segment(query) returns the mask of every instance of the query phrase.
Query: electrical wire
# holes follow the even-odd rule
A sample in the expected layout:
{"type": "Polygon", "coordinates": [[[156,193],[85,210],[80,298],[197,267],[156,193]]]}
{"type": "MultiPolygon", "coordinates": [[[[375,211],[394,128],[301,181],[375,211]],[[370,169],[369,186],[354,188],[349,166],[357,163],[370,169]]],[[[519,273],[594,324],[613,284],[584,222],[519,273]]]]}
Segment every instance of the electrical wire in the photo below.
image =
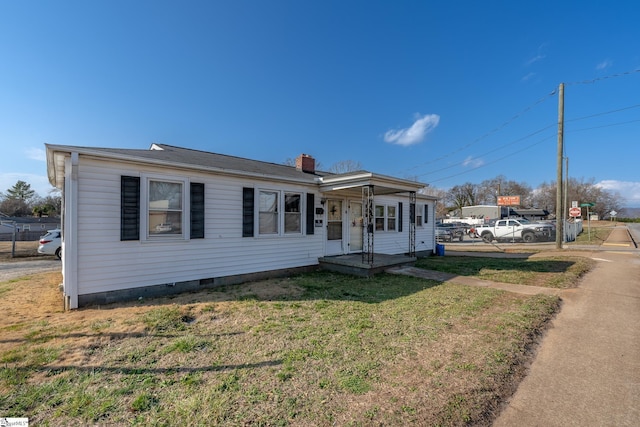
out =
{"type": "Polygon", "coordinates": [[[518,113],[500,125],[474,140],[447,154],[401,171],[398,173],[405,173],[420,167],[440,161],[458,153],[474,145],[504,128],[544,101],[556,94],[556,90],[553,91],[526,107],[518,113]]]}
{"type": "Polygon", "coordinates": [[[496,163],[505,159],[513,156],[536,146],[554,137],[553,135],[544,138],[517,151],[508,154],[504,156],[489,162],[483,164],[471,169],[452,175],[442,178],[428,182],[430,187],[432,183],[443,181],[447,179],[465,174],[473,171],[496,163]]]}
{"type": "MultiPolygon", "coordinates": [[[[555,123],[547,126],[529,134],[525,136],[502,145],[495,148],[486,152],[482,153],[475,157],[482,157],[495,152],[512,145],[532,137],[550,128],[555,127],[555,123]]],[[[467,160],[460,161],[461,162],[432,171],[423,174],[415,175],[418,177],[425,176],[455,167],[459,166],[464,164],[467,160]]]]}
{"type": "Polygon", "coordinates": [[[588,80],[578,81],[569,83],[565,83],[565,86],[570,85],[587,84],[591,84],[595,83],[599,81],[625,76],[640,72],[640,68],[638,69],[632,70],[620,73],[612,74],[613,75],[604,76],[588,80]]]}
{"type": "Polygon", "coordinates": [[[600,116],[614,113],[640,107],[640,103],[635,105],[605,112],[593,114],[594,115],[585,116],[568,120],[565,120],[565,123],[583,120],[586,119],[600,116]]]}
{"type": "MultiPolygon", "coordinates": [[[[447,154],[404,170],[403,172],[407,172],[442,160],[452,156],[474,145],[504,128],[536,106],[557,93],[555,89],[550,93],[536,101],[497,127],[470,142],[447,154]]],[[[431,183],[438,182],[474,171],[481,168],[498,162],[535,146],[553,137],[552,135],[543,139],[520,150],[508,154],[502,157],[456,174],[439,179],[431,181],[431,183]]],[[[565,86],[584,84],[592,84],[600,81],[629,75],[640,72],[640,68],[637,69],[587,80],[565,83],[565,86]]],[[[476,157],[482,157],[519,142],[525,140],[554,126],[555,124],[540,129],[526,136],[502,145],[476,157]]],[[[563,120],[565,124],[586,119],[619,112],[640,107],[640,104],[631,106],[567,120],[563,120]]],[[[621,125],[636,122],[640,120],[630,120],[632,121],[622,122],[588,128],[573,130],[564,133],[569,133],[600,128],[621,125]]],[[[463,160],[461,162],[423,174],[416,175],[416,177],[425,176],[453,168],[459,166],[463,165],[469,160],[463,160]]],[[[566,156],[566,147],[563,151],[563,156],[566,156]]]]}
{"type": "MultiPolygon", "coordinates": [[[[522,148],[522,149],[512,152],[504,156],[486,163],[452,175],[435,180],[430,181],[429,184],[446,180],[451,178],[469,173],[481,168],[491,165],[520,153],[555,137],[555,135],[551,135],[539,141],[522,148]]],[[[603,125],[594,127],[571,130],[564,133],[572,133],[581,131],[614,126],[623,125],[631,123],[640,122],[640,119],[603,125]]],[[[554,125],[550,125],[520,139],[505,145],[513,145],[515,142],[524,140],[549,128],[554,125]]],[[[465,163],[465,160],[450,167],[443,168],[439,171],[462,165],[465,163]]],[[[488,152],[477,157],[481,157],[496,151],[505,146],[503,146],[488,152]]],[[[566,150],[562,155],[566,157],[566,150]]],[[[420,176],[429,175],[430,173],[422,175],[417,175],[420,176]]]]}

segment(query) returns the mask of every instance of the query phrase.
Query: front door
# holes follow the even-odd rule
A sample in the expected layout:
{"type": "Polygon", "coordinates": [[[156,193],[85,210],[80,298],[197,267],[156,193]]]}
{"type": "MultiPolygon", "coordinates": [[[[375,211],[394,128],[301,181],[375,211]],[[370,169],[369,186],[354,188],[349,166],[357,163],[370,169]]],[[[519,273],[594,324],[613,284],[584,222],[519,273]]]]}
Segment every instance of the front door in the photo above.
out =
{"type": "Polygon", "coordinates": [[[350,201],[349,204],[349,252],[353,253],[356,252],[361,252],[363,247],[363,220],[362,203],[350,201]]]}
{"type": "Polygon", "coordinates": [[[326,255],[338,255],[344,253],[343,244],[343,217],[342,213],[343,209],[343,201],[335,199],[328,199],[326,203],[327,215],[327,239],[325,251],[326,255]]]}

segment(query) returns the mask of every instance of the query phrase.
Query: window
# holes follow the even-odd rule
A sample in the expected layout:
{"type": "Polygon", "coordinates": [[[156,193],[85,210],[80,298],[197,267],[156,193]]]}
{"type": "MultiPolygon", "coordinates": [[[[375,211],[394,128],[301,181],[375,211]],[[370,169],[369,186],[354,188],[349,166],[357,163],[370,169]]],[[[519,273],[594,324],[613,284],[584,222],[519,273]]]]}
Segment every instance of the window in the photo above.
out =
{"type": "Polygon", "coordinates": [[[395,231],[396,229],[396,207],[394,206],[387,206],[387,231],[395,231]]]}
{"type": "Polygon", "coordinates": [[[204,238],[205,227],[204,210],[204,183],[190,183],[186,180],[168,180],[156,178],[146,178],[141,181],[141,177],[121,176],[121,214],[120,241],[140,240],[141,229],[146,229],[143,239],[154,240],[182,238],[204,238]],[[186,236],[185,223],[190,236],[186,236]],[[189,200],[189,205],[185,208],[186,200],[189,200]]]}
{"type": "Polygon", "coordinates": [[[156,236],[181,236],[183,232],[182,224],[183,220],[183,182],[163,181],[151,179],[148,182],[148,237],[152,238],[156,236]]]}
{"type": "Polygon", "coordinates": [[[301,195],[293,193],[285,193],[284,197],[285,199],[284,204],[285,208],[284,225],[284,229],[285,233],[301,233],[301,195]]]}
{"type": "Polygon", "coordinates": [[[279,193],[275,191],[259,191],[259,234],[278,234],[279,193]]]}
{"type": "Polygon", "coordinates": [[[423,226],[423,215],[424,207],[421,205],[417,205],[415,212],[416,212],[416,218],[415,220],[416,226],[420,227],[423,226]]]}
{"type": "Polygon", "coordinates": [[[378,231],[384,231],[385,217],[385,206],[381,205],[376,205],[375,208],[375,230],[378,231]]]}
{"type": "Polygon", "coordinates": [[[375,231],[396,231],[397,223],[397,207],[394,205],[390,206],[380,205],[375,205],[375,231]]]}
{"type": "MultiPolygon", "coordinates": [[[[287,192],[278,190],[256,190],[250,187],[244,187],[242,194],[242,237],[254,237],[254,212],[257,211],[257,217],[258,235],[286,235],[303,234],[303,215],[305,211],[303,207],[304,198],[302,193],[287,192]],[[257,210],[254,201],[254,193],[257,198],[257,210]]],[[[305,219],[306,229],[306,234],[310,235],[314,234],[314,194],[308,193],[306,197],[306,215],[305,219]]]]}

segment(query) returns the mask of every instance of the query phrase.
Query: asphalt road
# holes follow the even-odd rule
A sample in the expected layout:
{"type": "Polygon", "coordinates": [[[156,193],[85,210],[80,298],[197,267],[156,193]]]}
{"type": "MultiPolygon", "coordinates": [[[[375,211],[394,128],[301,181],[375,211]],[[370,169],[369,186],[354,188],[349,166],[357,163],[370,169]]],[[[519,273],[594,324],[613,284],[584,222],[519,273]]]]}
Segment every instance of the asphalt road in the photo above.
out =
{"type": "Polygon", "coordinates": [[[0,263],[0,282],[6,281],[36,273],[51,271],[60,271],[62,267],[60,260],[31,260],[27,261],[21,261],[0,263]]]}

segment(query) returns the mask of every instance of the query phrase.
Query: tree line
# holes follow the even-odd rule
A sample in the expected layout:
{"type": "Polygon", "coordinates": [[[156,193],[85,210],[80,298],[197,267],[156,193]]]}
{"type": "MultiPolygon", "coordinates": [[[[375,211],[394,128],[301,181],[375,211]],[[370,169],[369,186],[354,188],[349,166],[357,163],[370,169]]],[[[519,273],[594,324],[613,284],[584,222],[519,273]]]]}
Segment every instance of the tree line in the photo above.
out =
{"type": "MultiPolygon", "coordinates": [[[[448,190],[427,189],[428,194],[440,197],[436,213],[438,218],[443,218],[447,216],[461,216],[461,208],[465,206],[484,205],[497,205],[498,196],[520,196],[521,208],[533,208],[547,210],[551,215],[555,215],[556,209],[556,182],[544,182],[535,189],[525,183],[508,180],[503,174],[494,178],[483,181],[478,184],[469,182],[455,186],[448,190]]],[[[608,217],[611,211],[621,211],[623,199],[619,193],[600,188],[593,179],[587,180],[574,178],[570,178],[567,183],[562,183],[566,188],[566,203],[570,208],[572,200],[581,203],[595,203],[589,210],[602,218],[608,217]]]]}
{"type": "MultiPolygon", "coordinates": [[[[556,182],[543,183],[535,189],[525,183],[508,180],[503,174],[476,184],[469,182],[455,186],[448,190],[426,187],[426,193],[440,198],[436,214],[438,218],[449,216],[461,216],[461,207],[479,205],[497,205],[498,196],[520,196],[521,208],[535,208],[547,210],[551,215],[555,214],[556,182]]],[[[20,180],[13,186],[0,195],[0,213],[11,217],[34,216],[61,216],[61,196],[58,190],[52,189],[49,195],[43,198],[36,194],[29,184],[20,180]]],[[[593,179],[589,180],[570,178],[567,184],[566,201],[569,207],[572,201],[596,204],[589,210],[604,219],[612,211],[620,211],[622,207],[622,198],[619,193],[606,190],[596,185],[593,179]]],[[[345,161],[333,165],[334,173],[342,173],[359,169],[361,165],[345,161]]]]}
{"type": "Polygon", "coordinates": [[[6,216],[13,217],[18,217],[33,216],[37,217],[48,216],[56,217],[61,215],[61,196],[58,190],[52,189],[47,197],[40,197],[35,191],[31,189],[31,185],[24,181],[18,180],[11,188],[7,189],[5,193],[0,193],[0,213],[6,216]]]}

